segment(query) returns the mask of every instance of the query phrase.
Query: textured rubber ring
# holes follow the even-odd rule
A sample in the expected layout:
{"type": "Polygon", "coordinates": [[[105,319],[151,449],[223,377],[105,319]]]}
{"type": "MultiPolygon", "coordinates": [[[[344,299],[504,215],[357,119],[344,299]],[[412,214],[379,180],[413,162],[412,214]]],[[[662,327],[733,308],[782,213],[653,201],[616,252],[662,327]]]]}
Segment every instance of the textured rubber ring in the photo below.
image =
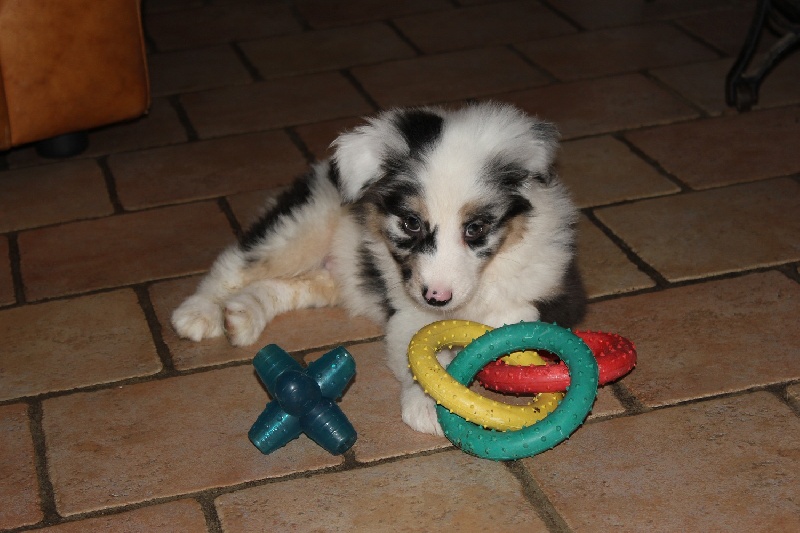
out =
{"type": "MultiPolygon", "coordinates": [[[[434,322],[420,330],[411,340],[408,351],[409,365],[415,378],[427,393],[435,399],[437,403],[443,405],[458,416],[486,427],[499,430],[516,430],[535,423],[543,419],[556,408],[564,394],[539,394],[529,405],[521,406],[507,404],[490,399],[470,390],[466,387],[479,369],[488,361],[477,367],[468,380],[459,383],[441,366],[436,357],[436,352],[444,348],[469,346],[474,340],[491,331],[491,327],[473,322],[457,320],[434,322]]],[[[508,349],[497,353],[491,360],[517,350],[508,349]]],[[[460,353],[455,359],[462,358],[460,353]]]]}
{"type": "MultiPolygon", "coordinates": [[[[562,363],[540,366],[520,366],[520,362],[507,362],[507,357],[488,364],[475,376],[480,384],[488,389],[500,392],[521,394],[565,391],[571,382],[567,366],[562,363]]],[[[620,378],[630,372],[636,366],[637,356],[633,343],[624,337],[611,333],[575,331],[574,334],[582,339],[592,351],[599,367],[599,384],[603,385],[620,378]]]]}
{"type": "Polygon", "coordinates": [[[571,384],[564,398],[555,410],[547,417],[535,424],[516,431],[502,432],[486,429],[452,413],[441,405],[437,406],[437,412],[440,423],[447,438],[467,453],[491,460],[509,460],[532,456],[550,449],[567,438],[581,425],[590,411],[596,397],[598,382],[598,367],[592,352],[584,342],[568,330],[549,324],[539,322],[508,325],[489,332],[476,339],[463,349],[447,368],[454,379],[463,385],[470,383],[479,370],[489,362],[509,352],[536,349],[541,349],[557,354],[569,369],[571,384]]]}

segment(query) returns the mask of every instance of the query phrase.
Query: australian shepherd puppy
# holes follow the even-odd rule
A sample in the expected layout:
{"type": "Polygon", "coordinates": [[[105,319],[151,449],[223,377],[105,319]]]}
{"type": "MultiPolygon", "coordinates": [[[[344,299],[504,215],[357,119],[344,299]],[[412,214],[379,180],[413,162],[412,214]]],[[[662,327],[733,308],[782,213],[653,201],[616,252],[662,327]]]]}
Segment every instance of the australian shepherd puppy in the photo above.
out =
{"type": "MultiPolygon", "coordinates": [[[[467,319],[496,327],[515,322],[545,320],[570,328],[582,318],[586,296],[575,264],[575,226],[578,213],[552,167],[559,136],[554,126],[527,115],[511,105],[480,102],[454,111],[436,107],[388,110],[335,140],[333,159],[317,164],[284,193],[235,245],[223,251],[197,289],[172,315],[172,323],[179,335],[196,341],[225,334],[234,346],[255,343],[266,324],[278,314],[297,308],[342,305],[352,313],[379,320],[385,325],[388,364],[402,385],[401,404],[403,420],[417,431],[441,434],[432,399],[416,385],[408,369],[406,352],[411,337],[426,324],[443,319],[467,319]]],[[[443,354],[440,358],[445,364],[452,355],[443,354]]]]}

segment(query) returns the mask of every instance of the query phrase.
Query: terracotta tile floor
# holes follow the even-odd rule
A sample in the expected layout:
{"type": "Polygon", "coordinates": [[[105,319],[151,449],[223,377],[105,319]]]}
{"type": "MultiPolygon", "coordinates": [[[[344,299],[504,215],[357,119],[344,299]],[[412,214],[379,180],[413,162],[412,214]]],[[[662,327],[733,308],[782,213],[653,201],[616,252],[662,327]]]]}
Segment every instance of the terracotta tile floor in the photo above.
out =
{"type": "Polygon", "coordinates": [[[751,3],[734,0],[553,0],[531,1],[449,0],[148,0],[144,6],[154,100],[148,117],[92,131],[88,152],[66,161],[42,160],[27,146],[0,155],[0,530],[221,532],[266,531],[800,531],[800,83],[800,52],[778,67],[763,85],[760,106],[742,115],[723,105],[723,79],[748,25],[751,3]],[[382,328],[335,308],[299,311],[276,318],[258,342],[277,342],[305,363],[342,343],[357,360],[358,375],[341,402],[360,438],[344,456],[331,456],[304,437],[265,457],[248,442],[247,431],[268,399],[249,362],[257,348],[233,348],[223,340],[193,343],[179,339],[168,324],[169,313],[193,288],[214,257],[252,219],[259,206],[315,158],[324,157],[336,133],[359,123],[359,116],[393,104],[456,103],[467,98],[491,98],[515,103],[558,124],[565,138],[557,166],[581,208],[579,254],[591,301],[583,327],[620,332],[638,344],[638,369],[617,383],[601,389],[589,420],[566,443],[532,458],[500,464],[467,456],[442,438],[414,433],[400,421],[399,386],[383,363],[382,328]]]}

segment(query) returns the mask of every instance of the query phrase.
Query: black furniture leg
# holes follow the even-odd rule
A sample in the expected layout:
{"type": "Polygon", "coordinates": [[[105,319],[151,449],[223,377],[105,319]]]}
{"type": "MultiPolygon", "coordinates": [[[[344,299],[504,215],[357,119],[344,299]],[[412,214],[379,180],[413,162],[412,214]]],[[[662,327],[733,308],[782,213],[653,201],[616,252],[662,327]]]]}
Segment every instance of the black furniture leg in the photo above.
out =
{"type": "Polygon", "coordinates": [[[800,21],[798,17],[799,3],[795,0],[759,0],[744,44],[736,61],[727,75],[725,95],[727,105],[736,107],[740,111],[747,111],[757,103],[760,85],[766,76],[800,41],[800,21]],[[775,26],[785,26],[786,32],[769,51],[764,59],[751,74],[745,74],[756,51],[762,34],[770,22],[775,26]]]}
{"type": "Polygon", "coordinates": [[[64,158],[80,154],[88,147],[88,133],[83,131],[61,135],[40,141],[36,143],[36,153],[42,157],[49,158],[64,158]]]}

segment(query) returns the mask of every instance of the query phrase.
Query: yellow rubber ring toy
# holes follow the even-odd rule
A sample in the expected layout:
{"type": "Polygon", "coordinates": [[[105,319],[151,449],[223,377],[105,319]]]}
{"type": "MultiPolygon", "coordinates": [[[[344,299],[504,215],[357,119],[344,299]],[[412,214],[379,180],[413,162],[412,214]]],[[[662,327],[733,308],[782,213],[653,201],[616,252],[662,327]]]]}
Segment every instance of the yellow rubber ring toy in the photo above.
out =
{"type": "MultiPolygon", "coordinates": [[[[412,338],[408,350],[409,366],[415,379],[431,397],[450,411],[466,420],[487,428],[504,431],[515,431],[534,424],[543,419],[556,408],[563,397],[563,393],[540,393],[530,404],[522,406],[512,405],[492,400],[472,391],[452,378],[437,360],[436,353],[443,348],[463,347],[494,328],[474,322],[460,320],[439,321],[423,328],[412,338]]],[[[537,355],[540,364],[544,364],[543,360],[537,355]]]]}

